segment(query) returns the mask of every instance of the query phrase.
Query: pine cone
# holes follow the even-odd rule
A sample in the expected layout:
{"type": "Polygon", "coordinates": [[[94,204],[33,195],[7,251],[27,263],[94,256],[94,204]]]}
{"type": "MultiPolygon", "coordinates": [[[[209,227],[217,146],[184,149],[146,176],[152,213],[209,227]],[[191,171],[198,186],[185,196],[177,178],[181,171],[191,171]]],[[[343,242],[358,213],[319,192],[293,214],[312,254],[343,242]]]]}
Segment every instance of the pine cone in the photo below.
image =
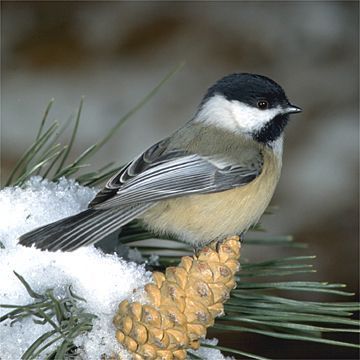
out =
{"type": "Polygon", "coordinates": [[[200,339],[206,337],[206,329],[214,324],[215,317],[223,314],[223,304],[229,297],[230,292],[236,285],[234,276],[239,267],[240,247],[239,237],[235,236],[227,239],[216,248],[216,243],[212,243],[202,249],[198,256],[184,256],[177,267],[167,267],[165,274],[158,272],[153,273],[154,283],[149,283],[144,287],[149,299],[149,303],[144,305],[137,302],[122,301],[119,305],[118,311],[113,320],[116,330],[116,339],[132,353],[135,360],[152,359],[176,360],[185,359],[187,349],[198,349],[200,345],[200,339]]]}

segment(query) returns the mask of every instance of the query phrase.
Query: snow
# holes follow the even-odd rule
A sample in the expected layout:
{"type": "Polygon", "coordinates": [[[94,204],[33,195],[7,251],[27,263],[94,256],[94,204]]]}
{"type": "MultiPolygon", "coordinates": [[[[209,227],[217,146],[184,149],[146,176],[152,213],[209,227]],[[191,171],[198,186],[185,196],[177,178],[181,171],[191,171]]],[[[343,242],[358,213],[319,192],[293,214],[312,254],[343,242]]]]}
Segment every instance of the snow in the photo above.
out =
{"type": "MultiPolygon", "coordinates": [[[[33,301],[13,272],[14,270],[28,282],[34,290],[40,293],[51,287],[57,295],[63,294],[66,286],[71,284],[75,293],[87,300],[85,310],[98,316],[89,335],[78,338],[76,344],[82,347],[86,359],[99,359],[101,354],[105,353],[109,354],[114,351],[123,352],[115,339],[112,321],[118,303],[132,294],[133,289],[140,288],[149,281],[151,274],[142,266],[126,262],[114,255],[106,255],[92,247],[82,248],[75,252],[65,253],[60,252],[54,253],[16,245],[18,236],[36,227],[76,213],[84,209],[95,194],[96,190],[80,186],[73,181],[62,179],[57,185],[35,176],[23,188],[6,188],[0,192],[0,240],[5,247],[0,252],[0,304],[26,304],[33,301]]],[[[11,328],[7,322],[1,323],[1,359],[17,360],[37,338],[50,329],[49,325],[36,325],[30,319],[23,322],[17,322],[11,328]]],[[[9,309],[1,309],[3,315],[9,309]]]]}
{"type": "MultiPolygon", "coordinates": [[[[12,271],[15,271],[22,276],[36,292],[42,293],[51,287],[57,297],[64,294],[66,287],[71,284],[73,291],[88,301],[83,304],[85,311],[96,315],[91,332],[76,338],[75,344],[82,349],[82,358],[98,360],[102,354],[120,353],[123,359],[131,358],[118,343],[114,336],[115,330],[111,322],[117,306],[124,298],[132,298],[134,289],[141,296],[143,286],[151,280],[151,273],[145,270],[144,266],[123,260],[116,255],[105,254],[91,246],[68,253],[43,251],[33,248],[27,248],[17,244],[17,239],[20,235],[37,227],[77,213],[85,208],[97,190],[81,186],[72,180],[62,179],[56,184],[35,176],[22,188],[16,187],[0,190],[0,240],[5,248],[0,250],[0,304],[26,304],[34,302],[12,271]]],[[[35,324],[30,318],[9,326],[9,322],[5,321],[0,324],[1,352],[1,360],[18,360],[31,344],[45,332],[51,330],[50,325],[35,324]]],[[[225,359],[218,350],[200,349],[197,354],[207,359],[225,359]]],[[[1,315],[7,313],[9,309],[0,308],[1,315]]]]}

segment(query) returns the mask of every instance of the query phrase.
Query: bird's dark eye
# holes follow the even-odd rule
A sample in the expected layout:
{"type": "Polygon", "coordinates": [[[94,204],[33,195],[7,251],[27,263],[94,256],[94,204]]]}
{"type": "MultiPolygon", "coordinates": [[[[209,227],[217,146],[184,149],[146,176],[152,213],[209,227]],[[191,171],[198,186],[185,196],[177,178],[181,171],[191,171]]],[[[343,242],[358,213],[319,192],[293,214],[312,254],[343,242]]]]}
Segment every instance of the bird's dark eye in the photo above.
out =
{"type": "Polygon", "coordinates": [[[257,102],[257,107],[262,110],[267,109],[269,104],[268,103],[266,100],[261,100],[257,102]]]}

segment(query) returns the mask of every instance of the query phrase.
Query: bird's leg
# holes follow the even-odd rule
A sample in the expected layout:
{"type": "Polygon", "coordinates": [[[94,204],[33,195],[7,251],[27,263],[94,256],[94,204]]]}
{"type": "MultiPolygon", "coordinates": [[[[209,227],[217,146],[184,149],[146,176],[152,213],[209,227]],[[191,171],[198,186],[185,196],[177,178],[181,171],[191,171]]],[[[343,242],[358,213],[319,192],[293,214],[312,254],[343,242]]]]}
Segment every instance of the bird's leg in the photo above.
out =
{"type": "Polygon", "coordinates": [[[237,235],[239,238],[241,244],[242,244],[244,240],[244,236],[245,232],[243,232],[237,235]]]}
{"type": "Polygon", "coordinates": [[[218,241],[218,239],[217,238],[205,243],[195,244],[193,244],[193,251],[195,256],[198,257],[199,253],[207,246],[212,247],[212,244],[218,241]]]}
{"type": "Polygon", "coordinates": [[[204,246],[203,244],[203,246],[194,244],[193,246],[193,250],[195,257],[199,257],[198,256],[200,252],[204,246]]]}
{"type": "MultiPolygon", "coordinates": [[[[193,251],[196,258],[205,246],[209,246],[216,250],[216,252],[219,252],[221,244],[222,245],[230,236],[226,236],[228,237],[218,237],[209,242],[205,244],[199,244],[201,245],[195,244],[193,246],[193,251]]],[[[235,235],[237,238],[238,236],[241,244],[243,241],[243,236],[244,232],[239,235],[235,235]]]]}
{"type": "MultiPolygon", "coordinates": [[[[233,236],[228,236],[224,238],[220,238],[213,240],[216,241],[216,246],[215,248],[218,253],[220,249],[220,247],[227,239],[230,239],[228,238],[233,236]]],[[[239,238],[241,244],[243,241],[243,236],[242,238],[243,233],[239,234],[241,235],[234,235],[239,238]]]]}

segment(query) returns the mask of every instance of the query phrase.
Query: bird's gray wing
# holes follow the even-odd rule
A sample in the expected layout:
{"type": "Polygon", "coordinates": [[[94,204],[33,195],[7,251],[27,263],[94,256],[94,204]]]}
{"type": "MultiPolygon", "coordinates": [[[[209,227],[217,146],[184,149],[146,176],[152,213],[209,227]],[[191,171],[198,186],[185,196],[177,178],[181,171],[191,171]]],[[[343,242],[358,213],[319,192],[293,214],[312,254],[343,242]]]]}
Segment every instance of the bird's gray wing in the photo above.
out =
{"type": "Polygon", "coordinates": [[[96,209],[106,209],[125,206],[132,204],[147,203],[186,195],[218,192],[245,185],[253,180],[262,172],[262,156],[259,152],[255,158],[242,164],[219,156],[202,156],[177,149],[166,150],[166,140],[151,147],[132,162],[123,168],[120,172],[110,179],[103,190],[99,192],[95,199],[91,202],[90,207],[96,209]]]}
{"type": "Polygon", "coordinates": [[[235,162],[223,157],[202,156],[175,149],[169,150],[166,140],[153,146],[123,168],[120,172],[110,179],[104,189],[100,191],[90,205],[88,210],[34,230],[21,236],[19,240],[20,244],[27,246],[35,246],[42,249],[71,251],[85,245],[99,241],[143,213],[154,205],[157,201],[192,194],[201,194],[222,191],[247,184],[260,174],[262,167],[262,157],[259,152],[243,163],[235,162]]]}

